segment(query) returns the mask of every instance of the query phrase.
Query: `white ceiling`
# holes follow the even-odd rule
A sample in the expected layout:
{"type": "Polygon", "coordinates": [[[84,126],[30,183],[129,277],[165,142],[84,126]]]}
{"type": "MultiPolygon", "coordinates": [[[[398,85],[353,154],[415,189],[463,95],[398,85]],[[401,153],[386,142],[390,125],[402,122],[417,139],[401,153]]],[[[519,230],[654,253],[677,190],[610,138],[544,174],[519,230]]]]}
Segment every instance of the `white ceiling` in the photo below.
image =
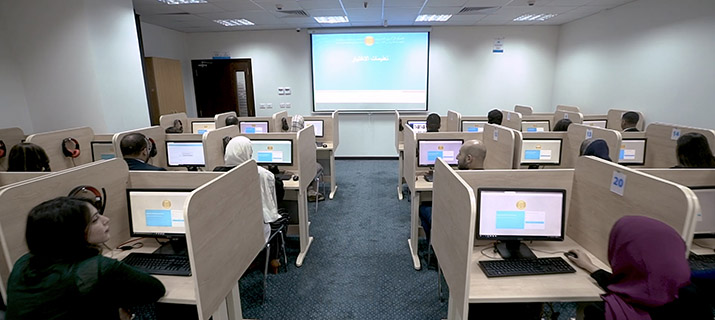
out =
{"type": "Polygon", "coordinates": [[[250,30],[338,27],[370,27],[383,26],[386,20],[388,26],[439,26],[506,25],[559,25],[585,17],[636,0],[534,0],[534,6],[529,6],[526,0],[209,0],[203,4],[168,5],[155,0],[133,0],[136,13],[140,15],[141,21],[183,32],[212,32],[250,30]],[[513,19],[524,14],[541,14],[554,13],[559,15],[546,21],[514,22],[513,19]],[[342,16],[347,14],[350,23],[320,25],[312,17],[319,16],[342,16]],[[414,22],[418,14],[453,14],[447,22],[414,22]],[[225,27],[212,21],[218,19],[245,19],[255,22],[254,26],[225,27]],[[480,10],[459,14],[464,7],[495,7],[487,10],[480,10]],[[287,12],[303,10],[309,16],[299,16],[287,12]]]}

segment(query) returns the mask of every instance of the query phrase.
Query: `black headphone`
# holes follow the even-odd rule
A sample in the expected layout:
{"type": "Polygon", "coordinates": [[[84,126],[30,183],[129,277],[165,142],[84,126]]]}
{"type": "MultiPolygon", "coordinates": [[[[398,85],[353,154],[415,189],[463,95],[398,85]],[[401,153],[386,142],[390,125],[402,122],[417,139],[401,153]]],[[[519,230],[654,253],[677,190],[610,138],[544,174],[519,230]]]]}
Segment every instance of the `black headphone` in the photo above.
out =
{"type": "Polygon", "coordinates": [[[281,121],[282,121],[282,130],[284,131],[288,131],[290,128],[288,124],[287,120],[284,116],[281,121]]]}
{"type": "Polygon", "coordinates": [[[172,126],[165,129],[165,133],[183,133],[183,126],[181,120],[177,119],[175,119],[172,126]]]}
{"type": "Polygon", "coordinates": [[[147,146],[147,153],[148,153],[150,158],[155,157],[157,154],[157,149],[155,141],[152,138],[148,137],[144,137],[146,138],[147,146]]]}
{"type": "Polygon", "coordinates": [[[69,137],[62,140],[62,148],[63,154],[67,157],[75,158],[79,157],[80,153],[80,144],[75,138],[69,137]]]}
{"type": "Polygon", "coordinates": [[[403,131],[404,129],[402,122],[402,119],[398,119],[399,128],[398,126],[399,131],[403,131]]]}
{"type": "Polygon", "coordinates": [[[98,210],[98,213],[103,215],[106,205],[106,191],[103,187],[101,193],[94,187],[85,185],[81,185],[76,187],[69,192],[68,197],[73,198],[87,200],[98,210]],[[81,195],[85,192],[89,192],[93,194],[94,198],[89,198],[81,195]]]}
{"type": "Polygon", "coordinates": [[[0,158],[3,158],[7,152],[6,147],[3,141],[1,139],[0,142],[0,158]]]}

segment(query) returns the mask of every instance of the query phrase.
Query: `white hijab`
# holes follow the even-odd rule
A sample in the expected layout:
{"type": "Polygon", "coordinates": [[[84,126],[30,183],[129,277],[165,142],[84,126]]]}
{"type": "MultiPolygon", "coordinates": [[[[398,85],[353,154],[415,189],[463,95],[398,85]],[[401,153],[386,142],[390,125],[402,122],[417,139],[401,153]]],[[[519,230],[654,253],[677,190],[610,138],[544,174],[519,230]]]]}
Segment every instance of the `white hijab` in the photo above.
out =
{"type": "Polygon", "coordinates": [[[247,138],[243,136],[236,136],[230,140],[226,147],[225,155],[224,157],[225,165],[230,166],[235,166],[239,165],[252,158],[253,152],[251,141],[247,138]]]}

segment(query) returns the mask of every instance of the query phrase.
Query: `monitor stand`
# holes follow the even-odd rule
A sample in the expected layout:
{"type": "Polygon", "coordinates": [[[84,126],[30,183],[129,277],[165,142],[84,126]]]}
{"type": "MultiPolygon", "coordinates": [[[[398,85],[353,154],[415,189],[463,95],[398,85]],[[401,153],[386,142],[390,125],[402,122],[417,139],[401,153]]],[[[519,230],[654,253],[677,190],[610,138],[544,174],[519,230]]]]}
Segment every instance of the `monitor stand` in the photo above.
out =
{"type": "Polygon", "coordinates": [[[198,167],[196,166],[185,166],[187,169],[187,171],[198,171],[198,167]]]}
{"type": "Polygon", "coordinates": [[[502,258],[507,259],[536,259],[535,254],[524,244],[517,240],[508,240],[497,243],[495,246],[498,252],[502,258]]]}
{"type": "Polygon", "coordinates": [[[171,237],[167,242],[163,244],[157,249],[152,253],[157,254],[162,254],[183,255],[187,255],[187,245],[185,237],[171,237]]]}

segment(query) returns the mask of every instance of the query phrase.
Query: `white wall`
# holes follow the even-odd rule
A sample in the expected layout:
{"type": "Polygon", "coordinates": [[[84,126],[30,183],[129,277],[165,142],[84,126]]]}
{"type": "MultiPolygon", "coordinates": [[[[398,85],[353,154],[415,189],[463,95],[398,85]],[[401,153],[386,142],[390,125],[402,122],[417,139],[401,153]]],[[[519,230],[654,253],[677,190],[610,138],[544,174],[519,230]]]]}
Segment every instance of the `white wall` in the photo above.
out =
{"type": "Polygon", "coordinates": [[[34,131],[40,132],[82,126],[91,126],[96,133],[111,133],[149,125],[149,119],[132,5],[131,0],[83,0],[70,1],[35,0],[31,1],[5,1],[0,4],[0,23],[5,31],[3,46],[8,47],[16,66],[14,80],[23,84],[26,104],[34,131]]]}
{"type": "Polygon", "coordinates": [[[645,113],[647,122],[660,121],[715,129],[715,64],[712,53],[715,49],[715,1],[695,0],[639,0],[623,6],[561,26],[554,92],[551,104],[567,104],[580,106],[585,113],[602,113],[611,108],[637,109],[645,113]]]}
{"type": "Polygon", "coordinates": [[[33,132],[32,124],[26,102],[24,88],[21,78],[15,77],[18,73],[17,62],[14,58],[8,46],[2,44],[8,43],[5,39],[5,32],[7,29],[0,24],[0,128],[20,127],[26,133],[33,132]]]}

